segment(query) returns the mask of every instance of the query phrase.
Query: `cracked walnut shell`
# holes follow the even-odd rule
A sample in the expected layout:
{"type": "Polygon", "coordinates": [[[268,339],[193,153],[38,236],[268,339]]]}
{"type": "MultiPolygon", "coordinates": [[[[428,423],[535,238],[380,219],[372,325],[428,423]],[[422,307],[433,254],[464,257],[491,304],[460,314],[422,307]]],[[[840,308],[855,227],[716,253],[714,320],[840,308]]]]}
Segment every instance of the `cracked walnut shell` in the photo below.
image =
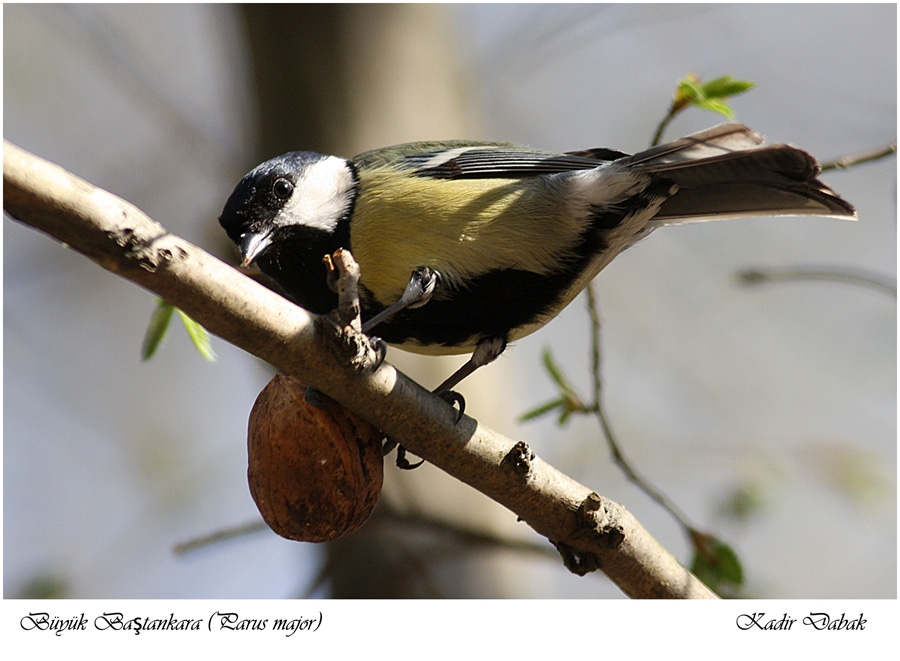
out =
{"type": "Polygon", "coordinates": [[[382,434],[368,423],[337,404],[328,408],[319,408],[306,400],[306,385],[296,378],[285,374],[277,374],[260,393],[252,409],[249,422],[248,445],[249,462],[248,475],[251,494],[264,520],[279,535],[296,541],[319,542],[328,541],[355,531],[368,519],[378,500],[383,483],[382,434]]]}

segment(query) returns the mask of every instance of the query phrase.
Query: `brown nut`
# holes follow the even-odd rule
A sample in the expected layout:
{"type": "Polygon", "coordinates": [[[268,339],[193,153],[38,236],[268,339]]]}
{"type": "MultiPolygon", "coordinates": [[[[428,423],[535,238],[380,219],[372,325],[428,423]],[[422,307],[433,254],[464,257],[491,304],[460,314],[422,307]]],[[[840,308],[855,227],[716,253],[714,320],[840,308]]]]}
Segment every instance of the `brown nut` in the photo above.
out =
{"type": "Polygon", "coordinates": [[[296,541],[323,542],[354,532],[368,519],[378,500],[383,483],[382,434],[368,423],[337,404],[329,408],[318,408],[306,400],[306,385],[297,378],[278,373],[260,393],[250,414],[248,438],[249,467],[248,476],[251,494],[264,520],[279,535],[296,541]]]}

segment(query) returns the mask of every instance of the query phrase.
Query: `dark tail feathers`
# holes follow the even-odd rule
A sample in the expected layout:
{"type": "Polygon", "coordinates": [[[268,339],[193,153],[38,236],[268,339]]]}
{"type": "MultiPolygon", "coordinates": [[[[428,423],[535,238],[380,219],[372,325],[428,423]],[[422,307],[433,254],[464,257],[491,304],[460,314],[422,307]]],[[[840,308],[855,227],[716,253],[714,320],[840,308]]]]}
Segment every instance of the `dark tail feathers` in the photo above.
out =
{"type": "Polygon", "coordinates": [[[711,128],[617,161],[621,165],[661,175],[677,184],[678,192],[665,202],[652,222],[656,226],[743,216],[810,215],[856,219],[854,208],[818,179],[820,168],[814,157],[799,149],[783,144],[765,146],[763,138],[746,127],[736,123],[728,123],[711,128]]]}

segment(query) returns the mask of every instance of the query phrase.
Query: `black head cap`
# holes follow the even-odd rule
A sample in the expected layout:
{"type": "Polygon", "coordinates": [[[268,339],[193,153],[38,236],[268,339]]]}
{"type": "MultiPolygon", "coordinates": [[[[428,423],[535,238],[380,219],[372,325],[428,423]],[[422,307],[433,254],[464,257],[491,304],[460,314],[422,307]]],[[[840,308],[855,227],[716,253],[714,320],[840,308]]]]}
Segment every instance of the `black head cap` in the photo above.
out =
{"type": "Polygon", "coordinates": [[[291,199],[300,179],[309,166],[326,158],[323,154],[302,151],[288,153],[264,162],[249,172],[238,184],[227,201],[218,221],[235,244],[240,245],[243,236],[249,233],[258,233],[271,229],[276,223],[276,219],[286,204],[291,199]]]}

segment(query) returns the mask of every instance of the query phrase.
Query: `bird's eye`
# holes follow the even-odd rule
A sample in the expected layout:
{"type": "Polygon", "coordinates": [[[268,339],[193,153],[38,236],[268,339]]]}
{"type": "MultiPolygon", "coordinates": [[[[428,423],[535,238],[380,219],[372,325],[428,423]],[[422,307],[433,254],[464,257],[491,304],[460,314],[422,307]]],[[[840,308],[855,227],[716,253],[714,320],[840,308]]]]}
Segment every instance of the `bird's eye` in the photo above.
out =
{"type": "Polygon", "coordinates": [[[274,181],[272,192],[276,197],[282,200],[288,199],[292,194],[294,186],[290,181],[284,178],[279,178],[274,181]]]}

